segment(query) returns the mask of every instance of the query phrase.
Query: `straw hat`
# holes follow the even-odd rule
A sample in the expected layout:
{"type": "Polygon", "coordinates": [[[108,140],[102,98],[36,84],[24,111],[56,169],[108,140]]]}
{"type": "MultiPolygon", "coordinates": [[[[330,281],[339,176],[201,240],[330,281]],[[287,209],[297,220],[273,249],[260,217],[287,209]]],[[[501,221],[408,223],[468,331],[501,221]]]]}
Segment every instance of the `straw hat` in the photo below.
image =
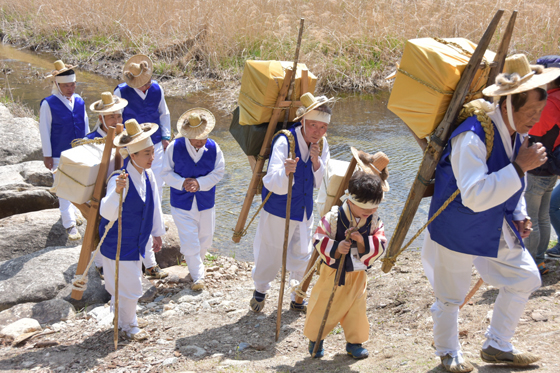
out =
{"type": "Polygon", "coordinates": [[[155,132],[156,132],[159,126],[154,123],[146,123],[140,124],[134,119],[128,119],[124,124],[125,128],[123,132],[115,137],[113,142],[114,146],[119,147],[128,147],[135,144],[140,142],[148,138],[155,132]]]}
{"type": "Polygon", "coordinates": [[[209,110],[202,108],[193,108],[182,114],[177,123],[177,131],[184,137],[188,139],[201,140],[206,139],[215,126],[216,121],[214,115],[209,110]]]}
{"type": "MultiPolygon", "coordinates": [[[[378,152],[372,155],[362,151],[360,151],[353,147],[351,147],[351,151],[358,164],[363,171],[370,174],[374,174],[378,176],[381,176],[382,171],[386,168],[389,163],[389,159],[386,154],[382,152],[378,152]]],[[[390,190],[389,184],[386,180],[382,180],[382,188],[385,193],[390,190]]]]}
{"type": "Polygon", "coordinates": [[[110,92],[103,92],[101,95],[101,100],[96,101],[90,105],[90,110],[95,113],[104,114],[112,113],[121,110],[128,105],[128,101],[115,95],[110,92]]]}
{"type": "Polygon", "coordinates": [[[300,99],[302,103],[302,107],[299,108],[296,113],[297,117],[293,121],[295,122],[302,118],[306,114],[315,109],[327,103],[334,101],[334,98],[327,99],[326,96],[315,97],[309,92],[302,95],[300,99]]]}
{"type": "Polygon", "coordinates": [[[76,65],[68,65],[64,64],[62,60],[58,60],[54,62],[54,70],[47,76],[44,78],[49,78],[54,77],[58,75],[74,68],[78,66],[76,65]]]}
{"type": "Polygon", "coordinates": [[[509,57],[505,60],[504,72],[498,75],[494,84],[484,89],[483,94],[489,97],[493,97],[511,95],[531,90],[545,85],[560,76],[560,68],[544,68],[539,65],[530,65],[527,58],[524,54],[516,54],[509,57]]]}
{"type": "Polygon", "coordinates": [[[125,64],[123,68],[123,78],[127,85],[133,88],[137,88],[141,87],[151,81],[152,76],[153,72],[153,64],[151,60],[148,56],[139,54],[130,58],[125,64]]]}

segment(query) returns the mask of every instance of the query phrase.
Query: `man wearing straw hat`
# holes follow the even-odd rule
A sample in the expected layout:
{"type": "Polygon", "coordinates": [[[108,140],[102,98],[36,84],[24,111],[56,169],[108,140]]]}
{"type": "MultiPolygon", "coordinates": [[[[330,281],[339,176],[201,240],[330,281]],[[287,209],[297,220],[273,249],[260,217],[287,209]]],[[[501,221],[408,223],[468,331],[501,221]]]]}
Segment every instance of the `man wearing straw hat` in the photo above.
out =
{"type": "Polygon", "coordinates": [[[171,212],[179,233],[182,253],[192,278],[191,290],[200,291],[204,289],[204,267],[203,260],[212,243],[215,226],[215,198],[216,184],[222,179],[225,169],[225,163],[223,154],[217,143],[207,137],[215,125],[215,118],[209,110],[201,108],[193,108],[182,114],[177,123],[177,132],[181,135],[167,147],[162,174],[165,183],[170,186],[170,196],[171,212]]]}
{"type": "MultiPolygon", "coordinates": [[[[162,249],[162,237],[165,233],[161,204],[154,176],[150,168],[154,159],[154,147],[150,137],[157,129],[157,125],[153,123],[138,124],[136,120],[132,119],[125,122],[126,130],[114,138],[114,146],[125,147],[130,155],[130,161],[123,169],[126,173],[110,178],[107,187],[107,195],[101,200],[100,213],[102,217],[99,228],[99,234],[103,238],[106,224],[119,218],[119,194],[123,192],[122,217],[122,239],[119,260],[119,313],[118,325],[127,337],[134,340],[142,340],[148,338],[148,334],[137,326],[136,307],[138,300],[142,295],[142,264],[141,259],[145,254],[146,245],[151,243],[153,236],[153,247],[156,252],[162,249]]],[[[102,255],[106,289],[112,296],[111,304],[114,308],[115,286],[115,263],[118,241],[118,223],[111,227],[101,245],[100,251],[102,255]]]]}
{"type": "Polygon", "coordinates": [[[129,119],[135,118],[139,123],[149,122],[158,124],[158,129],[152,134],[152,141],[154,145],[155,156],[152,169],[158,185],[158,191],[161,200],[162,196],[163,181],[161,175],[161,171],[163,167],[164,150],[167,148],[171,137],[170,114],[165,100],[163,88],[154,80],[152,80],[153,66],[151,59],[147,56],[138,54],[132,57],[126,62],[123,68],[123,79],[125,82],[120,84],[116,87],[114,92],[118,97],[122,97],[128,101],[128,105],[123,112],[123,119],[125,122],[129,119]]]}
{"type": "Polygon", "coordinates": [[[526,183],[526,172],[543,164],[547,159],[544,147],[539,143],[530,146],[526,134],[538,120],[546,102],[547,93],[542,87],[560,75],[560,69],[546,69],[530,66],[525,55],[517,54],[506,59],[504,70],[496,79],[496,84],[486,88],[482,94],[500,101],[495,107],[483,101],[486,115],[470,116],[453,132],[436,169],[435,189],[430,208],[431,218],[458,188],[460,193],[432,222],[426,235],[422,253],[423,266],[434,291],[436,300],[431,309],[434,325],[434,336],[436,352],[446,370],[453,372],[470,372],[474,367],[463,358],[458,336],[458,311],[469,289],[473,264],[485,282],[499,289],[490,324],[485,333],[486,338],[481,351],[481,359],[486,362],[523,366],[536,362],[539,358],[531,353],[519,351],[512,346],[511,340],[530,294],[541,285],[538,268],[521,241],[530,234],[530,222],[527,218],[523,194],[526,183]]]}
{"type": "MultiPolygon", "coordinates": [[[[90,105],[90,111],[99,115],[95,126],[92,131],[84,137],[91,140],[98,138],[103,138],[107,136],[108,128],[111,127],[116,127],[116,125],[122,123],[122,111],[128,103],[125,99],[120,98],[108,92],[102,92],[100,100],[96,101],[90,105]]],[[[96,268],[101,278],[104,278],[103,265],[103,260],[101,255],[96,255],[94,259],[96,268]]],[[[114,162],[111,162],[109,169],[110,173],[114,168],[114,162]]]]}
{"type": "MultiPolygon", "coordinates": [[[[45,167],[53,171],[57,169],[59,163],[61,152],[71,148],[71,142],[75,139],[83,138],[90,128],[83,99],[75,93],[76,85],[76,75],[72,69],[76,66],[66,65],[59,60],[54,62],[54,70],[45,78],[53,78],[51,95],[41,101],[39,126],[45,167]]],[[[81,236],[76,227],[76,214],[77,210],[70,201],[59,198],[59,207],[63,225],[67,229],[69,240],[79,240],[81,236]]]]}
{"type": "MultiPolygon", "coordinates": [[[[270,190],[271,194],[261,213],[254,241],[254,266],[252,272],[255,288],[250,304],[251,309],[258,313],[264,308],[266,293],[282,265],[284,229],[279,228],[285,226],[289,174],[294,173],[293,181],[286,270],[290,271],[290,280],[302,281],[312,250],[310,243],[313,224],[313,189],[320,186],[330,154],[327,141],[324,137],[333,111],[325,104],[333,100],[323,96],[315,98],[310,92],[301,96],[301,101],[304,106],[298,109],[296,121],[302,119],[289,129],[290,137],[283,134],[274,138],[268,165],[267,173],[263,180],[262,199],[265,200],[270,190]],[[294,147],[295,159],[289,157],[290,146],[294,147]]],[[[295,303],[295,294],[292,294],[291,309],[305,312],[307,305],[295,303]]]]}

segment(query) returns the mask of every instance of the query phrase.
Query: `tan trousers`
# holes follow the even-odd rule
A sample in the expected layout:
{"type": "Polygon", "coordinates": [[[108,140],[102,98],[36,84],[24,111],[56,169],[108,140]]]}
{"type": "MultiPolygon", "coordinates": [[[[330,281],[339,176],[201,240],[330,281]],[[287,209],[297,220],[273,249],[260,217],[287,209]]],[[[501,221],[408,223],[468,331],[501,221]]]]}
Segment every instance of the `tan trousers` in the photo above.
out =
{"type": "MultiPolygon", "coordinates": [[[[321,340],[325,338],[336,326],[340,322],[345,334],[346,342],[356,344],[363,343],[369,340],[369,323],[366,314],[366,298],[367,276],[366,271],[346,272],[345,286],[338,286],[333,301],[321,340]]],[[[304,335],[312,341],[316,339],[333,287],[336,270],[322,263],[320,270],[320,276],[312,291],[309,301],[304,329],[304,335]]]]}

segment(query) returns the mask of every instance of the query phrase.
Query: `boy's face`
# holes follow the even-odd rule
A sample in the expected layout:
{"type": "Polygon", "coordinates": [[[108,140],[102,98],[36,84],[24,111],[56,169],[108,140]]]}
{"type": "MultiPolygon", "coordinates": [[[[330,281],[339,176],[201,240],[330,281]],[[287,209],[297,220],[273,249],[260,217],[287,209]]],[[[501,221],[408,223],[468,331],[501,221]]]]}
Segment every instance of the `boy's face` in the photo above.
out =
{"type": "Polygon", "coordinates": [[[73,82],[69,83],[58,83],[60,90],[63,96],[70,97],[75,93],[76,86],[76,82],[73,82]]]}
{"type": "Polygon", "coordinates": [[[135,161],[138,166],[144,169],[148,169],[151,168],[153,160],[154,160],[154,146],[149,147],[131,155],[131,159],[135,161]]]}
{"type": "Polygon", "coordinates": [[[378,208],[365,209],[357,206],[355,204],[348,200],[347,202],[354,217],[362,219],[366,219],[378,210],[378,208]]]}

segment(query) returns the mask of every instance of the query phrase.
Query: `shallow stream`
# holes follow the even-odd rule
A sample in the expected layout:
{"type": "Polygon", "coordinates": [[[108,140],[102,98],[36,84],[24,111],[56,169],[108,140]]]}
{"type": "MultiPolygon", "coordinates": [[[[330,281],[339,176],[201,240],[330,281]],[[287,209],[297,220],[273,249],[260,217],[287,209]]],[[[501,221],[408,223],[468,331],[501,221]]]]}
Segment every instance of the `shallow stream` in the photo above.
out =
{"type": "MultiPolygon", "coordinates": [[[[332,120],[328,130],[328,140],[332,158],[349,161],[351,157],[350,145],[369,153],[384,151],[390,159],[389,169],[390,173],[389,182],[391,187],[379,209],[379,214],[385,224],[386,236],[390,237],[396,225],[421,160],[422,152],[403,122],[386,108],[389,93],[383,92],[376,95],[359,95],[341,96],[333,108],[332,120]]],[[[172,129],[176,126],[177,119],[185,110],[195,107],[205,107],[213,111],[217,119],[217,124],[210,137],[218,142],[224,153],[226,164],[226,174],[217,187],[216,210],[216,230],[213,246],[217,252],[244,260],[252,260],[252,242],[256,228],[257,220],[239,244],[234,244],[231,238],[251,177],[251,171],[246,156],[229,132],[231,116],[218,111],[207,91],[200,91],[183,97],[166,97],[171,115],[172,129]]],[[[10,69],[11,73],[7,75],[0,73],[0,87],[11,89],[13,97],[25,103],[38,114],[41,100],[50,94],[50,85],[40,78],[51,70],[56,57],[46,54],[39,54],[0,44],[0,64],[10,69]]],[[[76,92],[82,96],[88,106],[100,97],[100,92],[114,89],[119,81],[77,69],[78,82],[76,92]]],[[[412,237],[426,220],[430,200],[424,199],[407,237],[412,237]]],[[[164,193],[164,212],[169,213],[168,188],[164,193]]],[[[262,201],[257,197],[254,201],[250,216],[262,201]]],[[[422,235],[412,247],[420,247],[422,240],[422,235]]],[[[90,113],[90,125],[95,124],[95,116],[90,113]]]]}

